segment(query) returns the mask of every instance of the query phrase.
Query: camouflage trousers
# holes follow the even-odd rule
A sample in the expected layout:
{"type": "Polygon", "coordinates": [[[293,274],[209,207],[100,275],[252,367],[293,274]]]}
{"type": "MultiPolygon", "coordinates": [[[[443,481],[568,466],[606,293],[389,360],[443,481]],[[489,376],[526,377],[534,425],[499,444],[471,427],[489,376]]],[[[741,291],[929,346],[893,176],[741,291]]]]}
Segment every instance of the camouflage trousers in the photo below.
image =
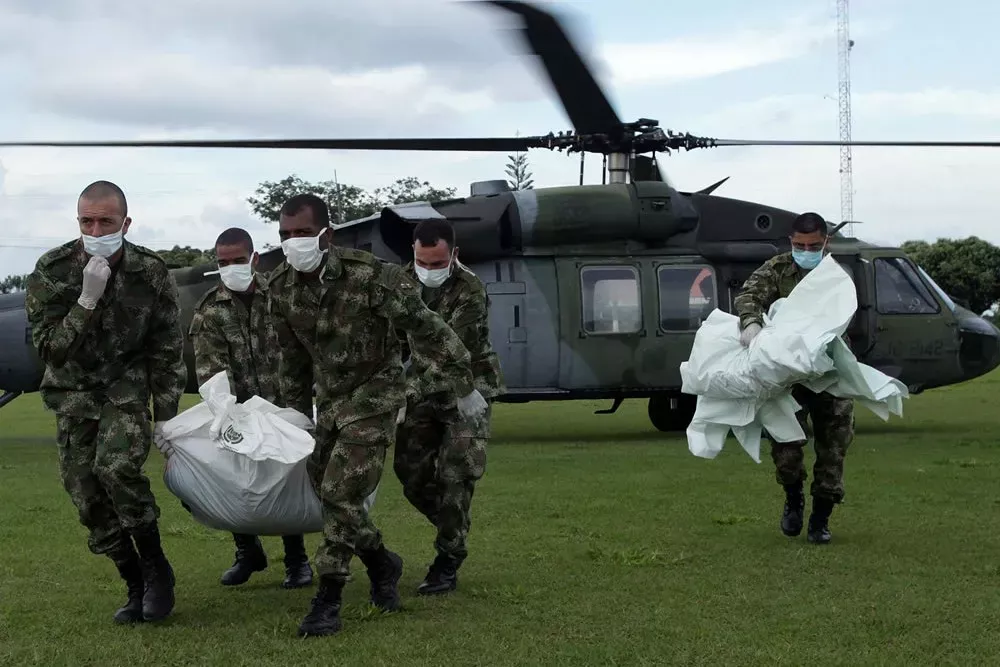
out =
{"type": "Polygon", "coordinates": [[[62,483],[78,511],[81,524],[89,530],[88,545],[91,553],[108,555],[132,543],[128,532],[156,521],[160,513],[143,467],[152,444],[152,424],[148,410],[133,412],[124,411],[111,404],[104,404],[99,421],[61,414],[57,418],[57,438],[59,466],[62,483]]]}
{"type": "MultiPolygon", "coordinates": [[[[853,400],[840,399],[826,393],[817,394],[797,384],[793,389],[793,398],[803,407],[796,415],[807,437],[812,433],[816,458],[813,468],[813,479],[810,491],[813,496],[826,498],[835,503],[841,503],[845,495],[843,481],[844,459],[854,436],[853,400]],[[808,425],[807,416],[811,420],[812,428],[808,425]]],[[[807,477],[804,462],[804,448],[807,441],[787,443],[777,443],[772,440],[771,454],[776,470],[776,479],[779,484],[786,485],[804,482],[807,477]]]]}
{"type": "Polygon", "coordinates": [[[490,407],[478,427],[463,420],[454,406],[446,407],[432,400],[408,405],[405,419],[398,429],[393,463],[394,471],[403,486],[404,495],[416,509],[426,516],[437,530],[435,548],[439,554],[449,556],[461,562],[467,557],[467,538],[471,525],[471,505],[476,483],[485,473],[487,444],[490,433],[490,407]]]}
{"type": "Polygon", "coordinates": [[[395,422],[397,411],[348,423],[341,426],[328,426],[319,418],[316,430],[316,449],[308,461],[308,471],[322,503],[324,523],[323,538],[316,554],[314,563],[319,576],[331,576],[345,582],[350,572],[350,561],[354,555],[377,549],[382,545],[382,537],[364,507],[364,500],[373,493],[380,482],[387,450],[395,434],[395,422]]]}

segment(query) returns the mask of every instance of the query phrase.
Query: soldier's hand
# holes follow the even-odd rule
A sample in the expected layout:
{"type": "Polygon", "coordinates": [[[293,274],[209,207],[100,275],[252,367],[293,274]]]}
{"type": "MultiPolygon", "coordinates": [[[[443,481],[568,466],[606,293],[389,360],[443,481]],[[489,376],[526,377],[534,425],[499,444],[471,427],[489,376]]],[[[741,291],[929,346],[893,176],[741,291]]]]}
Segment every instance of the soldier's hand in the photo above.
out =
{"type": "Polygon", "coordinates": [[[742,332],[740,338],[740,342],[744,347],[748,347],[753,339],[759,334],[762,329],[760,325],[753,323],[746,327],[742,332]]]}
{"type": "Polygon", "coordinates": [[[153,442],[157,449],[163,453],[165,457],[169,457],[173,452],[170,442],[164,437],[163,432],[165,422],[162,421],[154,423],[153,432],[153,442]]]}
{"type": "Polygon", "coordinates": [[[406,406],[404,406],[397,412],[396,423],[397,426],[402,424],[405,420],[406,410],[406,406]]]}
{"type": "Polygon", "coordinates": [[[477,422],[485,412],[488,407],[487,402],[478,390],[473,390],[470,394],[457,400],[457,409],[463,418],[471,422],[477,422]]]}
{"type": "Polygon", "coordinates": [[[79,305],[88,310],[94,310],[106,287],[111,271],[109,264],[105,258],[97,256],[92,256],[83,271],[83,280],[81,294],[78,300],[79,305]]]}

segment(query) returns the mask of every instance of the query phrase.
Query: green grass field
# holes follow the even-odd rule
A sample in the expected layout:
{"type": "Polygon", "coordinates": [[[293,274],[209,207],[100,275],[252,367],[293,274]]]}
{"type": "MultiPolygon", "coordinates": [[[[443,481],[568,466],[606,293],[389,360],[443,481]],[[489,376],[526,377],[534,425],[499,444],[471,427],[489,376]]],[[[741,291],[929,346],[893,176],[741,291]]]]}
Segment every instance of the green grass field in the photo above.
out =
{"type": "Polygon", "coordinates": [[[367,578],[357,559],[345,594],[344,631],[336,637],[300,640],[294,634],[313,591],[283,591],[280,539],[265,538],[273,565],[241,588],[226,589],[217,580],[232,558],[231,538],[195,524],[161,482],[161,457],[154,449],[148,468],[163,509],[164,542],[177,574],[177,608],[169,621],[153,626],[121,628],[110,622],[125,593],[109,560],[90,555],[74,509],[58,480],[52,416],[42,411],[37,395],[20,398],[0,412],[0,665],[480,665],[493,664],[698,665],[1000,665],[999,411],[996,401],[1000,373],[976,381],[909,399],[902,419],[884,423],[859,410],[857,437],[847,460],[847,500],[832,516],[833,543],[823,547],[784,537],[777,528],[783,499],[767,455],[756,465],[733,440],[715,461],[692,457],[683,438],[656,433],[646,419],[644,401],[627,402],[615,416],[591,414],[605,403],[536,404],[498,407],[487,473],[476,492],[470,550],[457,593],[442,599],[419,599],[414,593],[432,556],[432,529],[405,501],[390,467],[373,512],[390,548],[404,556],[404,612],[381,617],[366,608],[367,578]]]}

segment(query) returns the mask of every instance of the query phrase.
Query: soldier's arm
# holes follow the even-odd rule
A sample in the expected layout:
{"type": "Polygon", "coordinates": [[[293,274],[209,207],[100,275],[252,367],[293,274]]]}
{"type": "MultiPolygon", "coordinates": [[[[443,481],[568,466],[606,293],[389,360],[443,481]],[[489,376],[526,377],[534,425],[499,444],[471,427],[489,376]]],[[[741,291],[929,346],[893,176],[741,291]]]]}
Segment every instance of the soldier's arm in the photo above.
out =
{"type": "Polygon", "coordinates": [[[399,266],[385,265],[374,286],[375,294],[376,312],[407,333],[409,344],[413,354],[427,360],[429,377],[420,381],[433,385],[443,384],[460,398],[469,395],[474,389],[470,355],[459,337],[438,314],[426,307],[421,298],[420,290],[415,283],[406,278],[399,266]]]}
{"type": "Polygon", "coordinates": [[[230,382],[233,382],[228,342],[217,320],[208,313],[195,311],[192,318],[189,334],[193,344],[197,382],[200,386],[220,372],[226,371],[230,382]]]}
{"type": "Polygon", "coordinates": [[[770,263],[766,263],[751,274],[744,284],[740,293],[734,301],[734,309],[740,321],[740,328],[744,329],[753,323],[763,326],[763,315],[767,309],[776,299],[779,294],[777,277],[770,263]]]}
{"type": "Polygon", "coordinates": [[[280,305],[269,295],[268,308],[274,327],[279,349],[278,391],[283,405],[295,409],[311,418],[313,414],[313,362],[310,354],[294,333],[280,305]]]}
{"type": "Polygon", "coordinates": [[[463,293],[455,308],[449,313],[445,319],[450,328],[458,335],[466,349],[473,349],[480,338],[483,329],[488,321],[488,298],[484,290],[470,290],[463,293]]]}
{"type": "Polygon", "coordinates": [[[27,319],[32,329],[32,344],[44,363],[54,368],[62,367],[79,349],[94,312],[84,308],[75,302],[68,308],[60,301],[59,292],[52,279],[41,266],[36,265],[35,270],[29,275],[26,286],[25,307],[27,319]]]}
{"type": "Polygon", "coordinates": [[[183,358],[184,338],[181,323],[178,287],[164,265],[165,278],[152,312],[146,343],[150,382],[153,401],[153,421],[157,422],[170,420],[178,414],[180,401],[187,383],[187,369],[183,358]]]}

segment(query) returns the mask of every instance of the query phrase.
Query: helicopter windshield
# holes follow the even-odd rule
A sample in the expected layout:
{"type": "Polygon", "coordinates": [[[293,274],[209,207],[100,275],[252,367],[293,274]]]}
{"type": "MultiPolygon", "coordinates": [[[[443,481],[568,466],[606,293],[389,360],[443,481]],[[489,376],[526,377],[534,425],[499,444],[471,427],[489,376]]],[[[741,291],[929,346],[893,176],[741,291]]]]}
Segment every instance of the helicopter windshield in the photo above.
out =
{"type": "Polygon", "coordinates": [[[916,266],[920,274],[923,278],[934,290],[941,298],[952,312],[956,310],[956,305],[952,299],[947,294],[944,290],[940,288],[936,282],[931,278],[923,268],[918,265],[916,266]]]}

